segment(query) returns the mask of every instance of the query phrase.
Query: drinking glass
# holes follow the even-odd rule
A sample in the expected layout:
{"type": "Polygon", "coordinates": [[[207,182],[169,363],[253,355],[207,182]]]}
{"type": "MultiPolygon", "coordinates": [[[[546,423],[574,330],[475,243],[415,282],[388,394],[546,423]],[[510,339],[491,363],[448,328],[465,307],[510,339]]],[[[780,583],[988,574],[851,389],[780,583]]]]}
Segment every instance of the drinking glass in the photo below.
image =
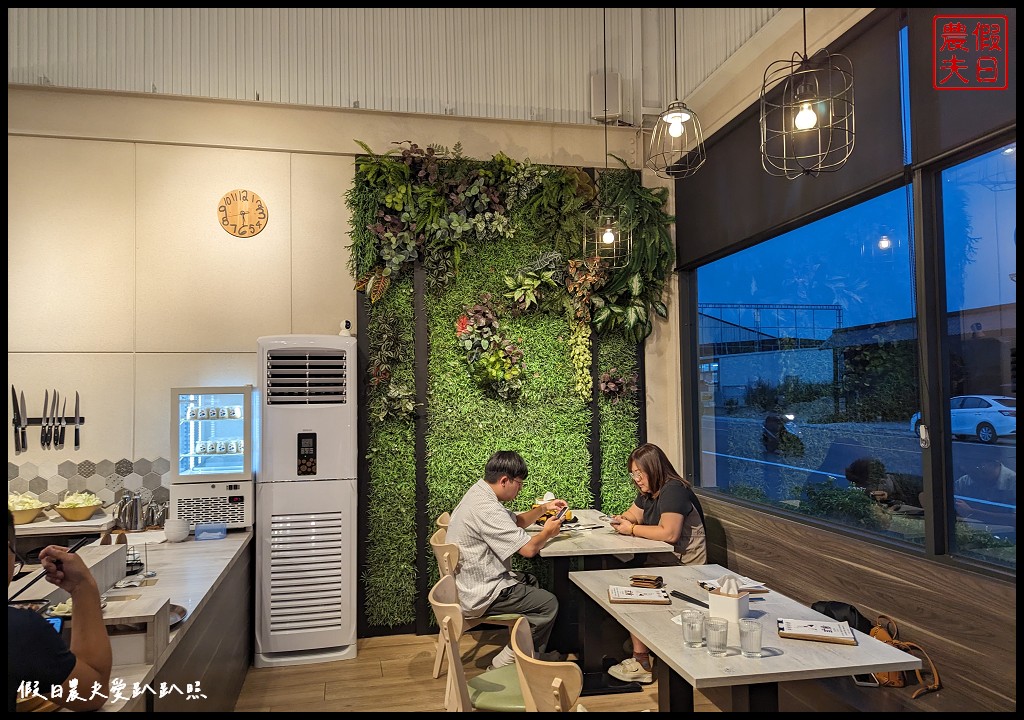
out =
{"type": "Polygon", "coordinates": [[[759,619],[749,618],[740,618],[738,622],[739,627],[741,651],[743,657],[752,658],[758,658],[762,656],[762,627],[759,619]]]}
{"type": "Polygon", "coordinates": [[[698,610],[686,610],[681,613],[681,621],[683,632],[684,647],[693,648],[701,647],[704,643],[704,634],[705,614],[698,610]]]}
{"type": "Polygon", "coordinates": [[[729,623],[726,618],[710,617],[705,620],[705,628],[707,640],[707,651],[709,655],[716,657],[726,656],[727,652],[728,630],[729,623]]]}

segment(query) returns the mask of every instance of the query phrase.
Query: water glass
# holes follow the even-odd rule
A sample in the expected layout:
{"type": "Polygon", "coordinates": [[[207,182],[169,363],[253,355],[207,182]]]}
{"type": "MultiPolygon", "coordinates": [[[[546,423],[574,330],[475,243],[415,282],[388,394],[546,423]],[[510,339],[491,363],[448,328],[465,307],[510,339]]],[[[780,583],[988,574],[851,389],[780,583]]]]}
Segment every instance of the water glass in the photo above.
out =
{"type": "Polygon", "coordinates": [[[705,621],[705,628],[707,640],[707,651],[709,655],[716,657],[726,656],[727,653],[728,633],[729,624],[727,619],[716,617],[708,617],[705,621]]]}
{"type": "Polygon", "coordinates": [[[740,618],[738,622],[739,628],[741,652],[743,657],[752,658],[758,658],[762,656],[762,625],[758,619],[750,618],[740,618]]]}
{"type": "Polygon", "coordinates": [[[683,631],[684,647],[693,648],[701,647],[704,643],[704,634],[705,614],[697,610],[686,610],[681,613],[681,623],[683,631]]]}

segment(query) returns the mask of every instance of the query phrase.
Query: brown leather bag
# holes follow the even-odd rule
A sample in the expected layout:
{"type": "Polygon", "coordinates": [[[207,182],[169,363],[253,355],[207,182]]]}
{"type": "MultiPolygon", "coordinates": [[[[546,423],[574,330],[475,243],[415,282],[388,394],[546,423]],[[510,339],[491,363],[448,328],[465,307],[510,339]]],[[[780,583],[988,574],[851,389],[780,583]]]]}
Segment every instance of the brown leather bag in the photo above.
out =
{"type": "MultiPolygon", "coordinates": [[[[913,693],[912,698],[915,699],[926,693],[939,690],[942,686],[937,668],[925,650],[915,643],[899,640],[899,630],[895,620],[885,615],[879,615],[874,626],[870,631],[870,636],[910,654],[919,654],[928,663],[925,671],[915,670],[918,683],[921,687],[913,693]],[[931,674],[931,683],[925,678],[926,672],[931,674]]],[[[881,686],[890,687],[905,687],[907,683],[907,676],[905,671],[874,672],[874,676],[881,686]]]]}

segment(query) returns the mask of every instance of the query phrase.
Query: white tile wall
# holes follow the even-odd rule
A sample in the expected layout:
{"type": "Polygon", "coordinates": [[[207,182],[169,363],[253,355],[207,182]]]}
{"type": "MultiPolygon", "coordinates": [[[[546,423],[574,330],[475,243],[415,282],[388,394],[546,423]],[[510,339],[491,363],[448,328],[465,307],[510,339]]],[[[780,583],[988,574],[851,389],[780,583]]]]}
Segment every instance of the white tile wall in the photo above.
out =
{"type": "Polygon", "coordinates": [[[133,329],[135,281],[134,252],[135,212],[134,145],[123,143],[8,136],[8,286],[9,308],[8,352],[130,352],[133,348],[133,329]]]}
{"type": "Polygon", "coordinates": [[[213,351],[245,352],[254,349],[257,336],[291,332],[291,207],[290,155],[280,152],[138,144],[138,205],[137,254],[138,259],[137,352],[213,351]],[[265,229],[254,237],[237,238],[224,231],[217,220],[218,201],[226,192],[241,188],[253,190],[264,199],[270,214],[265,229]]]}
{"type": "Polygon", "coordinates": [[[292,156],[292,187],[303,189],[292,198],[292,332],[308,334],[338,334],[340,322],[351,320],[353,334],[356,329],[356,296],[353,290],[354,282],[348,273],[348,246],[353,242],[349,232],[349,211],[345,203],[345,194],[353,182],[355,170],[355,158],[338,156],[297,154],[292,156]]]}

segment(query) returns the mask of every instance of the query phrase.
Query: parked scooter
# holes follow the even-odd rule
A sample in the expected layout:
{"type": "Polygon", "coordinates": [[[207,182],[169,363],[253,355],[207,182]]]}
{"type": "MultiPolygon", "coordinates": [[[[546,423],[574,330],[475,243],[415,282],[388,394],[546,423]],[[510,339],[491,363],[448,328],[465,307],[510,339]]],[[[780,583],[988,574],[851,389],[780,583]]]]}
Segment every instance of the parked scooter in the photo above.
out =
{"type": "Polygon", "coordinates": [[[772,412],[768,414],[763,422],[761,439],[766,452],[785,457],[803,457],[805,450],[800,429],[795,421],[795,416],[791,414],[781,414],[772,412]]]}

